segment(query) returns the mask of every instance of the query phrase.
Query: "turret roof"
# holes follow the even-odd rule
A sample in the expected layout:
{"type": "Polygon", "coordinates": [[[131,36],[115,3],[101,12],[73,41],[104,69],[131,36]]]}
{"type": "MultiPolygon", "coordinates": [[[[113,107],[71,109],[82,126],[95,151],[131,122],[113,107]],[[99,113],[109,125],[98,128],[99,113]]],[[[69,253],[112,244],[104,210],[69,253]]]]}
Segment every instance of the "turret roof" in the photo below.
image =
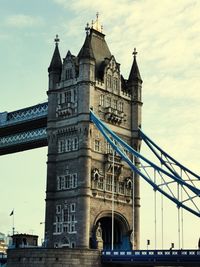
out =
{"type": "Polygon", "coordinates": [[[138,81],[138,80],[142,82],[142,80],[139,70],[137,63],[136,57],[137,53],[135,48],[133,54],[134,55],[132,67],[129,75],[128,82],[134,81],[138,81]]]}
{"type": "Polygon", "coordinates": [[[50,65],[48,69],[49,72],[55,70],[62,70],[62,61],[60,55],[59,49],[58,46],[58,42],[56,41],[54,53],[52,57],[52,59],[50,65]]]}
{"type": "Polygon", "coordinates": [[[87,33],[84,44],[83,45],[78,55],[79,59],[87,58],[90,59],[94,59],[94,56],[93,51],[91,45],[91,39],[89,34],[87,33]]]}

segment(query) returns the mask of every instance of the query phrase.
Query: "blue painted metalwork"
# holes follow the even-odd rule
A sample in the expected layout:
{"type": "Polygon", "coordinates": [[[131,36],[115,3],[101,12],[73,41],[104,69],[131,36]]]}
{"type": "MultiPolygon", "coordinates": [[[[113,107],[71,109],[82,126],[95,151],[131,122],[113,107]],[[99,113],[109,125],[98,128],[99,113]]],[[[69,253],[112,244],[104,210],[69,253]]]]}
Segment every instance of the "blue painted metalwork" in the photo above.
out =
{"type": "Polygon", "coordinates": [[[0,113],[0,127],[4,127],[12,124],[19,123],[30,120],[38,119],[47,116],[48,108],[48,103],[46,102],[44,103],[38,104],[33,106],[15,111],[11,112],[4,112],[0,113]]]}
{"type": "Polygon", "coordinates": [[[46,128],[37,128],[39,129],[35,129],[18,133],[11,135],[0,137],[0,148],[11,146],[15,145],[16,144],[28,143],[27,142],[38,140],[37,141],[40,139],[47,139],[47,137],[46,128]]]}
{"type": "Polygon", "coordinates": [[[133,250],[125,251],[112,250],[114,251],[108,250],[103,250],[101,254],[101,258],[103,263],[128,263],[133,265],[136,264],[154,265],[163,264],[165,265],[170,263],[174,265],[176,263],[182,264],[184,265],[190,263],[195,265],[189,265],[192,266],[198,266],[195,264],[200,264],[200,250],[133,250]]]}
{"type": "Polygon", "coordinates": [[[154,163],[149,160],[136,151],[131,147],[112,131],[99,119],[95,115],[91,110],[90,115],[91,121],[93,122],[113,148],[122,158],[130,167],[133,171],[137,173],[146,181],[153,187],[153,189],[158,191],[164,195],[176,204],[178,208],[182,207],[192,213],[199,217],[200,217],[200,210],[194,200],[198,196],[200,196],[200,190],[192,184],[188,183],[175,173],[170,172],[158,166],[154,163]],[[175,196],[172,188],[170,187],[171,183],[175,183],[183,188],[186,194],[186,198],[180,201],[179,196],[175,196]],[[125,150],[130,152],[131,155],[140,159],[141,166],[139,167],[134,165],[129,157],[124,152],[125,150]],[[154,173],[153,175],[157,174],[162,181],[161,185],[155,182],[155,176],[153,180],[151,173],[150,175],[146,168],[149,167],[153,169],[154,173]],[[143,166],[142,162],[149,165],[147,166],[143,166]],[[166,178],[168,179],[166,182],[166,178]]]}

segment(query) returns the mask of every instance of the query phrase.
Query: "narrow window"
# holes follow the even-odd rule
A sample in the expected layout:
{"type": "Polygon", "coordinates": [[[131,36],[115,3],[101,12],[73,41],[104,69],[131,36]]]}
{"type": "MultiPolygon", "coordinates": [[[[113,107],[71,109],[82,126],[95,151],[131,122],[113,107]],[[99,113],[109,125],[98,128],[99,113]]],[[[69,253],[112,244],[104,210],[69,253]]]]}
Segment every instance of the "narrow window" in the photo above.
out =
{"type": "Polygon", "coordinates": [[[100,95],[100,106],[104,106],[104,95],[100,95]]]}
{"type": "Polygon", "coordinates": [[[56,205],[56,214],[60,214],[61,212],[61,205],[56,205]]]}
{"type": "Polygon", "coordinates": [[[115,109],[116,111],[117,107],[117,100],[114,99],[113,102],[113,109],[115,109]]]}
{"type": "Polygon", "coordinates": [[[72,175],[72,188],[76,188],[77,186],[77,173],[73,174],[72,175]]]}
{"type": "Polygon", "coordinates": [[[107,77],[107,88],[112,88],[112,78],[110,74],[108,74],[107,77]]]}
{"type": "Polygon", "coordinates": [[[99,177],[97,184],[98,189],[103,190],[104,188],[104,178],[103,177],[99,177]]]}
{"type": "Polygon", "coordinates": [[[109,97],[107,97],[106,102],[106,107],[111,107],[111,98],[109,97]]]}
{"type": "Polygon", "coordinates": [[[99,140],[95,140],[95,151],[100,152],[100,141],[99,140]]]}
{"type": "Polygon", "coordinates": [[[113,175],[107,174],[106,181],[106,190],[108,191],[112,191],[112,176],[113,175]]]}
{"type": "Polygon", "coordinates": [[[70,210],[71,212],[75,212],[76,206],[76,204],[75,203],[71,203],[70,206],[70,210]]]}
{"type": "Polygon", "coordinates": [[[123,102],[119,102],[119,111],[122,112],[123,112],[123,102]]]}
{"type": "Polygon", "coordinates": [[[67,68],[66,71],[66,80],[68,80],[73,78],[72,73],[72,69],[71,68],[67,68]]]}

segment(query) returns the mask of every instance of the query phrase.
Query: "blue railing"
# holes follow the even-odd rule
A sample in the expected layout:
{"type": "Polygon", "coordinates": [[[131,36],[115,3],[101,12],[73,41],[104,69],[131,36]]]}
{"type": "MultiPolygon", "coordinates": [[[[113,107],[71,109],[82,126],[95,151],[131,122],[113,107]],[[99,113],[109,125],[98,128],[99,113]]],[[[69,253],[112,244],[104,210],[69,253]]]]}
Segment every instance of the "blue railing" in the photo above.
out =
{"type": "Polygon", "coordinates": [[[198,263],[200,264],[200,250],[137,250],[127,251],[119,250],[121,251],[116,250],[110,251],[112,250],[103,250],[101,255],[103,263],[114,262],[118,263],[123,262],[135,263],[133,262],[142,263],[151,263],[152,265],[152,262],[156,263],[174,263],[178,262],[181,263],[185,262],[198,263]]]}
{"type": "Polygon", "coordinates": [[[26,108],[22,109],[7,113],[8,112],[4,112],[0,113],[0,127],[4,127],[9,125],[17,123],[21,123],[25,121],[37,119],[48,116],[47,115],[48,109],[48,103],[46,102],[44,103],[39,104],[26,108]]]}

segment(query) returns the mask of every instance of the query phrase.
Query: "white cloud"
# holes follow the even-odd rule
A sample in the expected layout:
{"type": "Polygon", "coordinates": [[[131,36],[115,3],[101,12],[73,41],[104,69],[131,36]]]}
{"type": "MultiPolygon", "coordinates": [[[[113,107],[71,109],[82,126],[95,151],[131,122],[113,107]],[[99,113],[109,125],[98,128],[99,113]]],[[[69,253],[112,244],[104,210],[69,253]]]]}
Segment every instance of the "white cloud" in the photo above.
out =
{"type": "Polygon", "coordinates": [[[37,26],[41,25],[43,23],[43,19],[39,17],[35,17],[27,15],[22,14],[18,14],[16,15],[12,15],[8,16],[5,20],[5,24],[11,27],[22,28],[28,27],[37,26]]]}

